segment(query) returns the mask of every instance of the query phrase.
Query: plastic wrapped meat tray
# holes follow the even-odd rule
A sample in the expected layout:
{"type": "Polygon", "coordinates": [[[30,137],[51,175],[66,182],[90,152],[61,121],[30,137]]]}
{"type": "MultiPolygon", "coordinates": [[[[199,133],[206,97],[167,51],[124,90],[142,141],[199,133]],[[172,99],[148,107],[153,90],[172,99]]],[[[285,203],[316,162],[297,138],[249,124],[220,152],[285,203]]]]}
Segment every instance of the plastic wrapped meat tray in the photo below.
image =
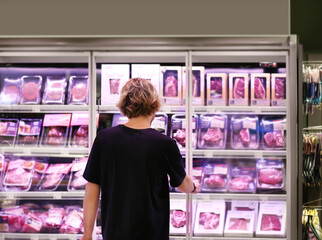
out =
{"type": "Polygon", "coordinates": [[[12,207],[3,209],[0,213],[1,224],[1,228],[0,232],[5,232],[16,233],[20,232],[23,225],[25,221],[26,216],[25,213],[24,208],[18,206],[16,207],[12,207]]]}
{"type": "Polygon", "coordinates": [[[268,73],[252,73],[251,76],[251,105],[254,106],[270,106],[270,74],[268,73]]]}
{"type": "Polygon", "coordinates": [[[171,200],[170,203],[170,234],[175,235],[185,235],[186,233],[187,216],[186,215],[186,201],[184,200],[171,200]]]}
{"type": "Polygon", "coordinates": [[[228,211],[227,214],[225,227],[224,236],[237,237],[253,237],[254,217],[254,212],[252,211],[228,211]]]}
{"type": "Polygon", "coordinates": [[[0,192],[2,189],[3,179],[5,174],[7,163],[7,162],[2,154],[0,154],[0,192]]]}
{"type": "Polygon", "coordinates": [[[226,192],[228,191],[228,187],[229,171],[228,164],[223,162],[218,162],[214,163],[208,163],[203,169],[201,184],[201,190],[204,192],[226,192]]]}
{"type": "MultiPolygon", "coordinates": [[[[205,80],[204,76],[205,68],[201,66],[199,67],[194,66],[193,68],[192,66],[192,83],[193,81],[192,88],[192,105],[197,105],[201,106],[205,105],[205,93],[204,88],[205,80]]],[[[186,105],[186,91],[187,93],[186,78],[187,74],[186,67],[182,67],[182,90],[183,88],[182,97],[182,105],[186,105]]]]}
{"type": "Polygon", "coordinates": [[[79,159],[75,159],[72,164],[70,178],[69,177],[69,182],[67,188],[68,191],[71,191],[84,190],[87,183],[87,182],[83,176],[84,171],[87,163],[88,158],[83,158],[79,159]]]}
{"type": "MultiPolygon", "coordinates": [[[[186,144],[186,122],[185,115],[183,114],[174,114],[171,118],[171,125],[170,136],[174,139],[175,139],[179,148],[181,149],[185,148],[186,144]]],[[[192,127],[192,148],[196,148],[197,133],[198,123],[198,117],[197,115],[193,115],[191,129],[192,127]]]]}
{"type": "Polygon", "coordinates": [[[59,231],[59,233],[72,234],[76,234],[80,233],[83,226],[83,211],[80,209],[75,209],[68,212],[65,217],[63,223],[60,228],[59,231]]]}
{"type": "Polygon", "coordinates": [[[88,139],[89,135],[88,128],[89,115],[86,113],[73,113],[72,115],[70,131],[69,144],[70,147],[88,147],[88,139]]]}
{"type": "Polygon", "coordinates": [[[226,106],[227,104],[227,93],[228,95],[227,86],[227,74],[225,73],[207,73],[207,105],[213,105],[226,106]]]}
{"type": "Polygon", "coordinates": [[[160,69],[161,74],[160,81],[161,81],[160,86],[161,100],[163,104],[170,105],[180,105],[182,101],[182,70],[181,66],[161,66],[160,69]]]}
{"type": "Polygon", "coordinates": [[[271,86],[272,90],[271,95],[272,95],[271,100],[271,105],[274,106],[285,106],[286,102],[286,87],[287,89],[286,82],[286,74],[271,74],[271,86]]]}
{"type": "Polygon", "coordinates": [[[17,119],[12,119],[0,118],[0,145],[7,145],[12,146],[15,144],[18,127],[18,123],[19,124],[17,119]]]}
{"type": "Polygon", "coordinates": [[[46,160],[42,159],[37,159],[36,161],[35,159],[35,164],[34,173],[32,179],[32,181],[31,190],[35,190],[46,171],[48,166],[48,164],[46,160]]]}
{"type": "Polygon", "coordinates": [[[88,104],[88,76],[71,76],[69,79],[68,99],[67,101],[69,103],[67,104],[84,105],[88,104]]]}
{"type": "Polygon", "coordinates": [[[15,79],[5,78],[3,81],[3,86],[0,97],[0,103],[3,104],[18,104],[20,100],[20,90],[21,84],[22,82],[20,78],[15,79]]]}
{"type": "Polygon", "coordinates": [[[44,230],[45,232],[54,233],[58,233],[61,226],[62,226],[63,220],[65,216],[65,209],[60,207],[53,207],[48,210],[48,215],[47,219],[44,222],[44,230]]]}
{"type": "Polygon", "coordinates": [[[254,212],[254,222],[253,233],[257,232],[256,231],[257,223],[258,209],[258,201],[239,200],[233,200],[231,203],[231,210],[234,211],[249,211],[254,212]]]}
{"type": "Polygon", "coordinates": [[[19,145],[29,145],[27,146],[34,145],[38,145],[41,127],[42,127],[42,119],[20,119],[19,123],[18,138],[17,140],[19,145]]]}
{"type": "Polygon", "coordinates": [[[232,165],[230,171],[229,192],[242,192],[255,193],[256,191],[256,171],[255,164],[243,164],[243,162],[237,162],[232,165]]]}
{"type": "Polygon", "coordinates": [[[21,90],[20,88],[21,94],[20,103],[23,104],[39,104],[41,99],[41,95],[42,77],[40,76],[35,76],[37,75],[33,76],[24,76],[20,79],[22,79],[21,90]]]}
{"type": "Polygon", "coordinates": [[[227,116],[223,115],[206,114],[204,115],[200,115],[199,120],[198,144],[198,148],[207,149],[225,149],[226,147],[227,135],[227,116]]]}
{"type": "Polygon", "coordinates": [[[44,104],[64,104],[65,100],[65,95],[66,87],[67,83],[65,77],[62,77],[48,76],[46,80],[45,88],[42,100],[43,105],[44,104]]]}
{"type": "Polygon", "coordinates": [[[262,141],[262,145],[264,149],[277,149],[284,150],[286,147],[286,120],[285,118],[275,117],[264,117],[261,122],[262,141]]]}
{"type": "Polygon", "coordinates": [[[240,106],[248,106],[249,102],[249,85],[248,74],[242,73],[231,73],[233,74],[229,74],[229,105],[240,106]]]}

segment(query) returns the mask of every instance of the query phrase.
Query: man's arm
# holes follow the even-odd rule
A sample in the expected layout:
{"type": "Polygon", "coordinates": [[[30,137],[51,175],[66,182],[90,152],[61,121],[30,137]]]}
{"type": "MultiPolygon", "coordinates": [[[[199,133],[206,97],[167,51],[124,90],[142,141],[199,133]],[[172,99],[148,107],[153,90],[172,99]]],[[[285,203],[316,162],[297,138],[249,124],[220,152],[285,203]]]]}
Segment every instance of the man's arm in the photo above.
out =
{"type": "Polygon", "coordinates": [[[180,186],[179,186],[176,188],[182,192],[187,193],[198,193],[200,187],[198,182],[194,182],[191,178],[190,176],[186,175],[183,181],[180,186]],[[196,188],[195,191],[192,190],[194,190],[194,183],[196,188]]]}
{"type": "Polygon", "coordinates": [[[84,220],[84,232],[83,236],[81,240],[92,240],[92,235],[97,212],[99,203],[100,191],[100,186],[96,184],[89,182],[86,184],[85,195],[83,202],[84,220]]]}

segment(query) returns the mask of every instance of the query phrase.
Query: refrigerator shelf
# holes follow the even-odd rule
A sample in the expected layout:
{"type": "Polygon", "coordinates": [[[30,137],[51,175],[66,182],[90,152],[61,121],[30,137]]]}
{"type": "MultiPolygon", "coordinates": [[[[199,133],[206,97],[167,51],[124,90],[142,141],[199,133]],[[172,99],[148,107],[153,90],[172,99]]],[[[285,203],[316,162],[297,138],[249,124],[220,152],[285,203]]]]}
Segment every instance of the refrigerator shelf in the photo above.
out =
{"type": "Polygon", "coordinates": [[[225,239],[230,240],[261,240],[286,240],[286,238],[278,238],[274,237],[268,238],[259,238],[253,237],[255,238],[243,237],[245,238],[239,237],[215,237],[211,236],[207,237],[199,237],[195,236],[191,238],[194,240],[214,240],[218,239],[223,240],[225,239]]]}
{"type": "Polygon", "coordinates": [[[24,200],[29,199],[27,200],[34,199],[38,199],[36,200],[43,199],[49,200],[51,199],[55,200],[74,199],[78,199],[82,200],[84,196],[85,192],[86,191],[51,191],[53,192],[45,191],[39,191],[19,192],[12,192],[6,191],[8,192],[0,192],[0,199],[22,199],[24,200]]]}
{"type": "Polygon", "coordinates": [[[37,113],[56,112],[69,112],[88,111],[90,106],[86,105],[1,105],[2,110],[0,111],[5,112],[13,112],[18,113],[16,112],[27,113],[33,112],[37,113]]]}
{"type": "Polygon", "coordinates": [[[231,149],[215,150],[201,150],[197,149],[199,150],[192,150],[192,154],[194,158],[201,157],[205,158],[220,157],[233,157],[231,156],[238,157],[249,157],[253,158],[272,157],[286,157],[287,152],[284,150],[279,151],[263,150],[235,150],[231,149]]]}
{"type": "Polygon", "coordinates": [[[245,113],[249,114],[286,114],[286,107],[280,107],[260,106],[193,106],[192,109],[194,113],[236,113],[241,114],[245,113]]]}
{"type": "Polygon", "coordinates": [[[219,200],[227,200],[225,201],[234,200],[242,200],[263,201],[286,201],[288,195],[284,194],[250,194],[230,193],[199,193],[195,195],[192,195],[194,200],[200,201],[219,200]]]}
{"type": "Polygon", "coordinates": [[[19,239],[42,240],[75,240],[80,239],[82,235],[80,234],[45,234],[47,233],[42,234],[38,234],[20,233],[1,233],[0,238],[0,240],[11,239],[15,240],[19,239]]]}

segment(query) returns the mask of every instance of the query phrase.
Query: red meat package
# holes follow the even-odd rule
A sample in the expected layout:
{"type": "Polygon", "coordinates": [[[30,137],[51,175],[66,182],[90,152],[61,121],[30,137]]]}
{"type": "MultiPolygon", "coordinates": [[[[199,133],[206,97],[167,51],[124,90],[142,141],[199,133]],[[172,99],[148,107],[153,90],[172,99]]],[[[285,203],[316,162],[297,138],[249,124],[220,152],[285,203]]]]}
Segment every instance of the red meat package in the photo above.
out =
{"type": "Polygon", "coordinates": [[[255,213],[252,211],[228,211],[227,214],[225,228],[224,232],[224,236],[239,237],[253,237],[254,220],[255,213]]]}
{"type": "Polygon", "coordinates": [[[14,79],[5,78],[3,81],[3,87],[1,91],[0,99],[0,103],[3,104],[18,104],[20,99],[20,92],[21,82],[22,82],[20,78],[14,79]]]}
{"type": "Polygon", "coordinates": [[[54,233],[58,233],[61,226],[64,218],[65,216],[65,209],[60,207],[53,207],[48,210],[48,216],[46,220],[45,218],[44,225],[44,231],[47,232],[54,233]]]}
{"type": "Polygon", "coordinates": [[[80,233],[83,226],[83,211],[80,209],[76,209],[69,211],[69,212],[65,217],[62,225],[59,230],[60,233],[72,234],[76,234],[80,233]]]}
{"type": "Polygon", "coordinates": [[[41,219],[37,213],[33,212],[29,212],[26,216],[26,218],[24,223],[22,226],[21,232],[26,233],[38,233],[42,231],[43,225],[43,219],[41,219]]]}
{"type": "Polygon", "coordinates": [[[227,192],[228,190],[228,183],[229,173],[228,164],[223,162],[217,162],[213,163],[211,162],[204,166],[202,176],[202,181],[201,190],[205,192],[227,192]]]}
{"type": "Polygon", "coordinates": [[[285,106],[286,102],[286,74],[279,74],[275,73],[277,74],[271,74],[271,96],[272,94],[271,101],[271,105],[274,106],[285,106]]]}
{"type": "Polygon", "coordinates": [[[8,232],[13,233],[20,232],[23,225],[26,217],[25,210],[23,207],[17,206],[18,207],[6,208],[2,210],[4,211],[0,212],[0,219],[2,220],[0,224],[0,232],[8,232]]]}
{"type": "Polygon", "coordinates": [[[284,150],[286,147],[286,131],[287,127],[286,122],[286,118],[276,117],[263,117],[263,118],[261,122],[262,141],[262,145],[264,149],[277,149],[284,150]]]}
{"type": "Polygon", "coordinates": [[[48,76],[46,80],[46,82],[43,96],[42,101],[43,104],[64,104],[65,100],[65,95],[66,85],[67,83],[65,77],[49,76],[48,76]]]}
{"type": "Polygon", "coordinates": [[[187,222],[186,215],[186,204],[185,200],[171,200],[170,203],[170,234],[179,235],[185,235],[186,231],[186,226],[187,222]]]}
{"type": "Polygon", "coordinates": [[[84,171],[87,163],[88,158],[83,158],[79,159],[75,159],[72,164],[71,171],[71,172],[67,189],[69,191],[81,190],[84,190],[87,183],[87,182],[83,176],[84,171]]]}
{"type": "Polygon", "coordinates": [[[227,104],[227,74],[223,73],[207,73],[207,101],[206,99],[207,105],[226,106],[227,104]]]}
{"type": "Polygon", "coordinates": [[[243,162],[235,162],[230,169],[230,171],[229,192],[244,192],[255,193],[256,191],[256,171],[255,164],[251,164],[251,163],[247,164],[243,162]]]}
{"type": "Polygon", "coordinates": [[[229,105],[240,106],[248,106],[249,102],[249,85],[248,74],[242,73],[232,73],[234,74],[229,74],[229,105]]]}
{"type": "Polygon", "coordinates": [[[257,190],[260,192],[283,192],[285,189],[285,173],[284,162],[283,160],[269,159],[259,159],[256,164],[257,174],[257,190]]]}
{"type": "Polygon", "coordinates": [[[160,90],[161,100],[163,104],[170,105],[180,105],[182,100],[182,71],[181,67],[177,66],[165,67],[161,66],[160,69],[161,73],[160,82],[161,80],[160,90]]]}
{"type": "Polygon", "coordinates": [[[34,175],[33,173],[32,182],[31,190],[35,190],[46,171],[48,166],[48,164],[45,160],[37,159],[35,162],[34,175]]]}
{"type": "Polygon", "coordinates": [[[21,93],[20,103],[23,104],[39,104],[41,99],[40,93],[41,95],[42,77],[40,76],[23,76],[22,79],[22,83],[20,91],[21,93]]]}
{"type": "Polygon", "coordinates": [[[42,119],[21,119],[19,123],[18,137],[17,141],[19,145],[38,145],[39,138],[42,125],[42,119]]]}
{"type": "Polygon", "coordinates": [[[44,191],[54,191],[57,189],[61,182],[69,172],[71,168],[72,164],[62,163],[58,163],[56,164],[50,164],[47,169],[45,174],[43,175],[41,180],[39,184],[36,188],[37,190],[44,191]]]}
{"type": "Polygon", "coordinates": [[[3,181],[5,191],[27,191],[30,189],[32,177],[34,171],[35,161],[31,160],[27,160],[20,159],[16,160],[12,160],[8,162],[8,166],[6,174],[3,181]]]}
{"type": "Polygon", "coordinates": [[[7,163],[5,160],[4,156],[1,153],[0,155],[0,192],[2,189],[3,179],[6,171],[6,167],[7,163]]]}
{"type": "Polygon", "coordinates": [[[194,235],[199,236],[197,235],[202,235],[207,236],[205,235],[214,236],[223,236],[223,232],[225,215],[226,208],[225,203],[223,200],[216,200],[214,201],[207,201],[199,202],[197,206],[196,216],[194,230],[194,235]]]}
{"type": "Polygon", "coordinates": [[[260,73],[252,73],[251,76],[251,105],[254,106],[258,105],[259,106],[270,106],[270,74],[264,73],[258,74],[260,73]]]}
{"type": "Polygon", "coordinates": [[[18,120],[16,119],[10,119],[0,118],[0,144],[3,145],[7,145],[12,146],[15,144],[18,127],[18,120]]]}
{"type": "MultiPolygon", "coordinates": [[[[176,140],[177,144],[180,149],[185,148],[186,144],[186,127],[187,123],[186,122],[185,115],[183,114],[174,114],[171,118],[171,127],[170,136],[174,139],[176,140]]],[[[193,115],[191,129],[192,127],[192,147],[196,149],[197,131],[198,117],[197,115],[193,115]]]]}
{"type": "Polygon", "coordinates": [[[198,148],[207,149],[225,149],[226,147],[227,135],[227,116],[223,115],[205,114],[204,115],[200,115],[199,122],[198,146],[198,148]]]}
{"type": "MultiPolygon", "coordinates": [[[[192,105],[205,105],[204,99],[205,101],[204,87],[205,81],[204,76],[205,68],[203,67],[192,67],[192,105]]],[[[186,103],[187,86],[186,85],[186,77],[188,74],[186,67],[182,67],[182,105],[185,105],[186,103]]]]}
{"type": "Polygon", "coordinates": [[[44,117],[42,136],[40,145],[60,147],[64,147],[65,146],[67,142],[69,126],[70,126],[71,114],[46,114],[44,117]]]}
{"type": "Polygon", "coordinates": [[[77,105],[81,104],[85,105],[88,104],[88,76],[71,76],[69,80],[68,99],[68,104],[77,104],[77,105]]]}
{"type": "Polygon", "coordinates": [[[71,123],[70,133],[69,142],[69,146],[74,147],[88,147],[88,135],[89,137],[88,128],[88,114],[86,113],[73,113],[71,123]]]}

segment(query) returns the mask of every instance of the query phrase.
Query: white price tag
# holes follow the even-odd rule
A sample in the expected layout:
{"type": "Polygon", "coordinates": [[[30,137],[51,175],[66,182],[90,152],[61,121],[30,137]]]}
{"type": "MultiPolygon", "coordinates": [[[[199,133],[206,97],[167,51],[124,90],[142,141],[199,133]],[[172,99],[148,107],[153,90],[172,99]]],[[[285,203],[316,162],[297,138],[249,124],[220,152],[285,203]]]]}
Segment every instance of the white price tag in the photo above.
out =
{"type": "Polygon", "coordinates": [[[224,129],[225,124],[224,120],[214,119],[212,119],[211,122],[211,128],[219,128],[224,129]]]}
{"type": "Polygon", "coordinates": [[[226,175],[227,173],[227,167],[219,167],[215,166],[214,170],[214,174],[221,174],[226,175]]]}
{"type": "Polygon", "coordinates": [[[244,121],[243,122],[243,128],[248,128],[249,129],[256,130],[256,122],[251,121],[247,120],[246,120],[244,121]]]}
{"type": "Polygon", "coordinates": [[[287,126],[286,127],[286,123],[274,123],[273,127],[274,131],[282,131],[286,130],[287,126]]]}

